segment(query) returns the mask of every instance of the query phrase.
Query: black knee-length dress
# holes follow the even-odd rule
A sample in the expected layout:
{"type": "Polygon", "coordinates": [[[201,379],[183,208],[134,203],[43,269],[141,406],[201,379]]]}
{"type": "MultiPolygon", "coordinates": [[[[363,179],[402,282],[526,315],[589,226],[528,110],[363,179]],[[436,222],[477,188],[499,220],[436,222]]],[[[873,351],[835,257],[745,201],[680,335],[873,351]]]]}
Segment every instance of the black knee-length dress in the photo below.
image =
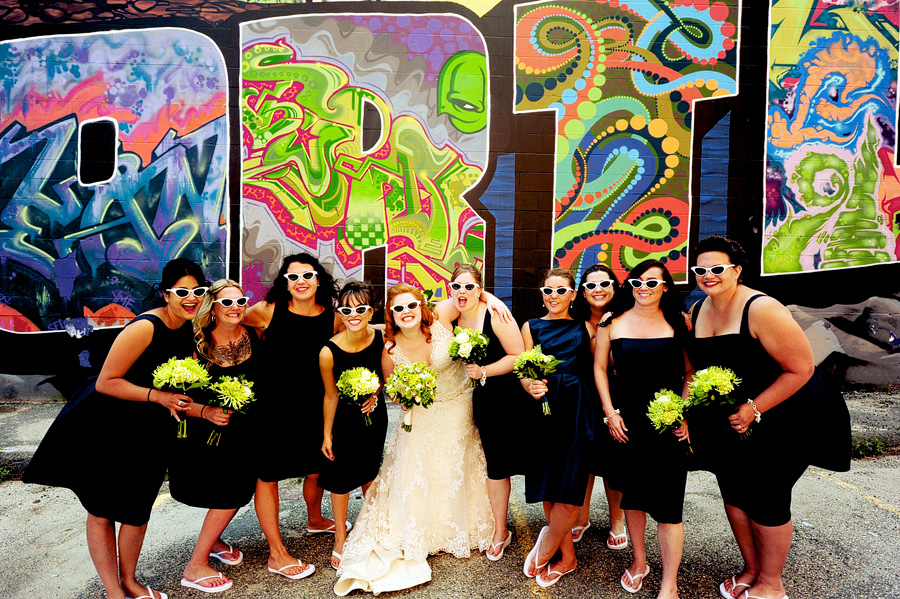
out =
{"type": "MultiPolygon", "coordinates": [[[[731,428],[728,417],[738,406],[704,406],[689,410],[687,417],[695,453],[694,468],[712,471],[716,475],[724,502],[744,510],[754,522],[766,526],[780,526],[790,522],[791,490],[810,464],[837,471],[849,471],[851,438],[849,413],[840,392],[823,371],[817,369],[811,381],[792,396],[763,414],[759,423],[751,423],[749,436],[742,438],[731,428]],[[748,477],[742,465],[754,464],[756,475],[748,477]]],[[[742,381],[733,394],[741,401],[755,398],[773,383],[784,370],[750,332],[749,307],[761,295],[750,297],[744,306],[739,333],[700,338],[692,334],[688,347],[688,356],[697,371],[712,366],[731,368],[742,381]]],[[[694,331],[702,301],[693,308],[694,331]]]]}
{"type": "MultiPolygon", "coordinates": [[[[488,479],[500,480],[526,473],[526,462],[525,448],[530,441],[521,431],[528,421],[527,416],[534,408],[534,399],[524,391],[519,380],[513,372],[505,374],[488,378],[485,386],[478,385],[473,391],[473,418],[481,438],[487,463],[488,479]]],[[[485,311],[482,333],[488,338],[487,353],[482,365],[492,364],[508,355],[500,340],[494,331],[490,311],[485,311]]],[[[458,321],[454,321],[454,327],[458,325],[458,321]]]]}
{"type": "MultiPolygon", "coordinates": [[[[95,392],[95,378],[86,383],[72,396],[49,429],[23,475],[23,482],[65,487],[75,492],[83,506],[91,515],[139,527],[148,522],[152,506],[165,477],[170,441],[177,433],[177,424],[166,407],[152,402],[123,400],[95,392]]],[[[192,357],[194,347],[191,322],[177,329],[169,329],[158,316],[142,313],[127,326],[142,320],[150,320],[154,328],[151,342],[125,375],[125,380],[142,387],[152,388],[152,372],[171,357],[182,358],[192,357]]]]}
{"type": "MultiPolygon", "coordinates": [[[[258,391],[257,382],[262,372],[260,368],[262,361],[257,332],[244,328],[250,340],[251,351],[249,357],[239,364],[223,367],[204,358],[200,360],[208,367],[211,382],[215,383],[222,376],[236,377],[242,375],[254,384],[253,388],[256,400],[248,405],[246,414],[232,413],[228,425],[220,428],[204,418],[189,418],[187,438],[174,440],[169,467],[170,492],[174,499],[191,506],[210,509],[236,509],[244,506],[252,499],[257,481],[257,468],[261,455],[259,445],[255,443],[251,414],[265,402],[258,391]],[[218,445],[211,445],[207,442],[214,431],[222,433],[218,445]]],[[[214,394],[204,389],[194,397],[196,402],[206,404],[214,394]]]]}
{"type": "Polygon", "coordinates": [[[647,415],[649,405],[657,391],[666,389],[680,396],[685,373],[684,350],[682,343],[672,337],[643,339],[633,338],[620,338],[611,340],[611,351],[616,370],[617,385],[611,398],[614,408],[619,410],[627,430],[628,441],[624,443],[615,442],[609,468],[613,471],[609,484],[623,493],[621,509],[647,512],[655,521],[663,523],[680,523],[682,519],[687,470],[685,457],[688,449],[687,442],[680,442],[671,431],[656,431],[647,415]]]}
{"type": "MultiPolygon", "coordinates": [[[[343,494],[374,480],[381,464],[388,424],[386,404],[383,398],[379,398],[378,405],[370,415],[372,424],[367,426],[358,406],[339,398],[332,428],[334,462],[326,459],[319,478],[319,486],[334,493],[343,494]]],[[[331,350],[334,360],[333,371],[336,383],[344,371],[363,366],[381,377],[381,358],[384,345],[381,331],[376,330],[372,344],[360,352],[352,353],[346,352],[330,341],[325,344],[331,350]]]]}
{"type": "Polygon", "coordinates": [[[525,457],[530,463],[526,477],[526,498],[528,502],[547,501],[579,506],[583,504],[589,475],[591,471],[594,434],[594,408],[587,385],[592,383],[592,360],[590,336],[582,321],[563,319],[546,320],[533,318],[528,324],[534,345],[541,344],[543,354],[550,354],[563,361],[553,374],[547,375],[550,415],[543,415],[539,407],[541,402],[532,398],[534,403],[529,447],[525,457]]]}
{"type": "Polygon", "coordinates": [[[276,302],[273,316],[264,337],[265,372],[260,381],[260,391],[266,399],[253,416],[258,442],[265,450],[265,456],[259,463],[259,478],[267,483],[321,472],[326,460],[321,452],[323,437],[323,405],[324,389],[319,368],[319,351],[334,334],[334,312],[329,306],[318,316],[302,316],[289,311],[287,302],[276,302]]]}

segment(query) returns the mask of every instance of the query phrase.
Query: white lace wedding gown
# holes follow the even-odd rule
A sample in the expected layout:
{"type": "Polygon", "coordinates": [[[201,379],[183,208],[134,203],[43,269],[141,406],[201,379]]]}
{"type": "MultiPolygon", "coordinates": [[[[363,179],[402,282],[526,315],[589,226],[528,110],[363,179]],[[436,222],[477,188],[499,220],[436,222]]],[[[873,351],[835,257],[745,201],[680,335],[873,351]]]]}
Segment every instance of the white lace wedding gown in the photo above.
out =
{"type": "MultiPolygon", "coordinates": [[[[432,365],[438,376],[436,399],[427,410],[415,405],[412,411],[412,432],[406,432],[397,423],[388,440],[381,469],[366,495],[365,502],[345,545],[334,593],[343,596],[356,589],[377,593],[409,588],[431,580],[431,570],[426,560],[429,554],[448,552],[458,558],[469,557],[472,547],[482,551],[489,549],[494,525],[488,497],[486,463],[481,442],[473,422],[472,393],[462,364],[450,360],[448,353],[451,333],[436,321],[432,326],[432,365]]],[[[391,356],[395,366],[411,363],[396,346],[391,356]]]]}

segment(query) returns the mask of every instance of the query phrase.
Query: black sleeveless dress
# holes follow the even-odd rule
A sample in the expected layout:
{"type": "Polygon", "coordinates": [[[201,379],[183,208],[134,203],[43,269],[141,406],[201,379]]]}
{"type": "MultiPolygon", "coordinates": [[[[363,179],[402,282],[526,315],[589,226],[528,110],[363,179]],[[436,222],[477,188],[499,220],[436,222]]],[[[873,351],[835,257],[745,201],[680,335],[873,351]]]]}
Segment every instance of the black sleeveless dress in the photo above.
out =
{"type": "Polygon", "coordinates": [[[533,319],[528,322],[534,345],[540,344],[544,354],[550,354],[563,361],[556,367],[556,372],[547,376],[550,415],[543,415],[540,408],[541,402],[531,398],[533,405],[531,411],[532,430],[524,458],[530,462],[526,476],[526,500],[530,502],[547,501],[579,506],[583,504],[591,467],[594,433],[594,410],[588,385],[593,384],[590,336],[582,321],[563,319],[548,320],[533,319]]]}
{"type": "MultiPolygon", "coordinates": [[[[66,487],[75,492],[83,506],[92,515],[134,526],[141,526],[149,521],[151,509],[165,477],[170,441],[177,434],[177,424],[166,408],[157,403],[122,400],[95,392],[95,376],[73,394],[48,431],[23,474],[22,480],[27,483],[66,487]]],[[[192,356],[194,347],[191,323],[187,323],[178,329],[169,329],[158,316],[143,313],[128,324],[148,319],[153,325],[153,337],[151,342],[123,378],[139,387],[152,388],[152,371],[172,357],[185,358],[192,356]]]]}
{"type": "Polygon", "coordinates": [[[680,442],[671,431],[660,432],[655,430],[647,414],[648,406],[657,391],[666,389],[680,395],[685,374],[683,345],[673,337],[644,339],[620,338],[611,340],[611,349],[619,385],[611,397],[614,408],[618,409],[627,429],[628,442],[624,443],[615,442],[610,468],[613,472],[610,485],[623,493],[621,509],[644,511],[658,522],[678,524],[682,521],[687,472],[685,456],[688,449],[687,442],[680,442]]]}
{"type": "MultiPolygon", "coordinates": [[[[379,398],[378,405],[370,415],[372,425],[366,425],[359,407],[339,398],[332,428],[334,461],[326,460],[319,478],[319,486],[334,493],[343,494],[374,480],[381,464],[388,424],[385,398],[379,398]]],[[[347,353],[331,341],[326,342],[334,358],[333,371],[336,383],[343,371],[363,366],[381,377],[381,358],[384,345],[381,332],[377,329],[372,344],[360,352],[347,353]]]]}
{"type": "Polygon", "coordinates": [[[254,413],[254,425],[258,434],[258,440],[267,455],[259,465],[259,478],[267,483],[321,472],[326,460],[321,452],[323,429],[323,404],[324,390],[319,367],[319,351],[334,334],[334,312],[328,307],[318,316],[297,315],[289,311],[287,302],[276,302],[273,316],[264,336],[265,378],[259,382],[266,401],[254,413]]]}
{"type": "MultiPolygon", "coordinates": [[[[534,408],[534,399],[524,391],[519,380],[513,372],[488,378],[485,386],[478,385],[473,391],[473,418],[481,438],[487,463],[488,478],[498,480],[525,473],[527,460],[524,454],[526,444],[531,441],[520,433],[528,420],[525,415],[534,408]]],[[[489,339],[486,357],[481,365],[493,364],[508,355],[493,329],[490,311],[485,311],[482,333],[489,339]]],[[[453,322],[454,327],[458,326],[458,320],[453,322]]]]}
{"type": "MultiPolygon", "coordinates": [[[[744,440],[732,429],[727,419],[735,408],[704,407],[691,409],[687,415],[696,461],[695,469],[708,470],[716,474],[724,502],[742,509],[756,522],[766,526],[780,526],[790,521],[790,503],[792,487],[811,463],[834,470],[849,470],[850,428],[849,413],[842,396],[835,386],[827,382],[827,375],[818,368],[811,381],[793,396],[763,414],[760,422],[751,424],[749,436],[744,440]],[[748,480],[745,464],[752,464],[758,476],[748,480]]],[[[750,306],[762,293],[750,298],[744,306],[739,333],[699,338],[692,333],[688,346],[688,355],[695,370],[716,366],[731,368],[742,381],[734,392],[740,401],[755,398],[773,383],[783,371],[779,364],[767,353],[760,340],[751,336],[748,316],[750,306]]],[[[702,301],[695,305],[692,315],[695,330],[702,301]]]]}
{"type": "MultiPolygon", "coordinates": [[[[211,509],[236,509],[244,506],[253,498],[257,479],[257,466],[261,457],[259,445],[253,442],[252,414],[264,401],[258,392],[258,381],[262,374],[260,344],[256,331],[245,327],[251,346],[250,356],[240,364],[224,367],[201,357],[201,361],[208,367],[211,382],[215,383],[221,376],[243,376],[254,383],[253,389],[257,399],[247,407],[246,414],[232,413],[228,426],[218,427],[205,418],[189,418],[187,438],[174,440],[172,456],[169,465],[170,492],[173,498],[190,506],[211,509]],[[214,431],[222,433],[218,445],[208,445],[208,439],[214,431]],[[211,475],[206,465],[215,465],[216,471],[211,475]]],[[[201,390],[192,398],[199,403],[207,404],[214,394],[208,390],[201,390]]]]}

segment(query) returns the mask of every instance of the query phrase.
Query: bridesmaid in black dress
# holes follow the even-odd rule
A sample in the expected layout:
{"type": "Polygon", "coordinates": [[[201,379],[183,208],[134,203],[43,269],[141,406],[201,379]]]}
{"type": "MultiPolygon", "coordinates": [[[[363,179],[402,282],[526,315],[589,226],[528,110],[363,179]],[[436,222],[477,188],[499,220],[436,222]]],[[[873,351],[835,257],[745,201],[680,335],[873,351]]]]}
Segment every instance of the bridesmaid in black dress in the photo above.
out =
{"type": "Polygon", "coordinates": [[[521,433],[524,423],[523,414],[526,409],[533,408],[533,401],[524,393],[518,379],[512,372],[516,357],[525,349],[516,321],[493,318],[487,305],[482,299],[483,288],[481,273],[474,265],[462,264],[455,269],[451,276],[450,295],[460,315],[453,325],[480,331],[488,337],[487,355],[482,365],[468,364],[465,369],[469,377],[479,383],[473,394],[473,418],[480,435],[487,463],[489,496],[495,523],[491,546],[485,554],[490,561],[500,560],[513,535],[507,526],[508,508],[511,485],[510,476],[525,473],[524,438],[521,433]]]}
{"type": "Polygon", "coordinates": [[[87,542],[91,557],[109,599],[124,599],[126,595],[140,599],[165,599],[166,594],[137,583],[135,576],[136,568],[152,507],[166,474],[167,452],[161,449],[176,435],[177,421],[186,414],[198,416],[200,408],[186,395],[153,389],[152,371],[169,359],[191,357],[193,350],[190,322],[196,315],[206,289],[203,271],[189,259],[175,259],[165,266],[158,289],[164,294],[165,306],[143,313],[126,326],[116,338],[95,383],[87,383],[71,398],[50,428],[23,475],[23,482],[66,487],[74,491],[87,511],[87,542]],[[117,543],[116,522],[121,523],[117,543]]]}
{"type": "MultiPolygon", "coordinates": [[[[580,542],[587,529],[591,527],[590,515],[591,499],[596,476],[603,476],[603,483],[609,509],[610,526],[605,545],[612,550],[624,550],[628,544],[624,513],[620,506],[621,492],[609,486],[612,464],[609,450],[613,440],[605,434],[599,434],[595,440],[593,465],[584,502],[579,512],[578,520],[572,530],[573,542],[580,542]]],[[[611,312],[613,300],[619,289],[619,283],[613,270],[605,264],[595,264],[584,271],[574,305],[575,318],[584,321],[593,344],[599,324],[606,319],[611,312]]],[[[598,396],[594,400],[595,406],[600,404],[598,396]]],[[[591,385],[591,391],[596,392],[596,385],[591,385]]]]}
{"type": "Polygon", "coordinates": [[[244,324],[264,330],[264,354],[268,376],[259,382],[259,393],[268,399],[258,407],[254,419],[264,453],[258,465],[259,477],[255,495],[255,509],[270,550],[268,567],[271,572],[293,579],[309,576],[315,568],[291,556],[283,544],[278,521],[279,508],[278,481],[304,476],[303,493],[307,509],[307,530],[308,534],[335,533],[334,521],[322,517],[323,490],[318,484],[318,477],[325,461],[320,450],[323,425],[323,386],[317,357],[325,343],[339,330],[340,320],[334,310],[337,289],[333,278],[312,255],[300,253],[286,257],[264,301],[256,304],[247,311],[244,324]]]}
{"type": "MultiPolygon", "coordinates": [[[[181,585],[208,593],[225,591],[232,586],[232,581],[209,566],[209,558],[213,557],[228,565],[239,565],[243,558],[242,552],[222,541],[221,535],[239,509],[251,501],[256,485],[256,461],[251,453],[255,445],[247,415],[224,411],[221,407],[205,405],[214,393],[205,389],[197,394],[195,404],[200,406],[199,418],[190,424],[187,438],[175,440],[174,458],[169,465],[170,491],[174,499],[191,506],[209,509],[190,560],[184,571],[181,585]],[[198,471],[198,464],[220,464],[224,468],[212,475],[205,475],[198,471]],[[221,434],[218,444],[211,445],[207,442],[213,432],[221,434]]],[[[261,358],[257,330],[244,326],[243,322],[248,299],[236,281],[222,279],[213,283],[204,299],[194,323],[197,357],[209,370],[211,382],[216,382],[222,376],[243,377],[253,383],[259,379],[261,358]]],[[[251,411],[260,404],[249,404],[247,411],[251,411]]]]}
{"type": "Polygon", "coordinates": [[[328,460],[320,475],[319,486],[331,492],[335,526],[335,538],[331,561],[332,568],[339,568],[347,535],[346,525],[350,491],[358,487],[365,493],[378,473],[381,464],[388,424],[387,411],[384,402],[377,401],[381,388],[362,406],[357,406],[339,398],[336,384],[343,372],[354,368],[363,367],[381,377],[381,358],[384,345],[381,331],[374,328],[369,324],[374,312],[374,293],[371,285],[350,280],[340,291],[338,312],[345,329],[329,340],[321,351],[319,359],[324,389],[324,437],[321,450],[328,460]],[[364,415],[369,415],[372,424],[366,425],[364,415]]]}
{"type": "Polygon", "coordinates": [[[691,371],[685,352],[687,331],[682,314],[683,302],[665,265],[657,260],[645,260],[632,269],[627,279],[632,294],[621,293],[611,317],[598,328],[595,349],[595,378],[609,430],[618,443],[612,461],[620,470],[613,476],[613,485],[623,492],[621,502],[633,548],[633,560],[619,582],[628,593],[638,592],[651,568],[647,564],[645,541],[646,517],[648,513],[657,521],[658,539],[662,558],[663,574],[658,598],[677,598],[677,574],[684,544],[683,510],[687,473],[685,458],[687,449],[678,441],[687,439],[687,427],[683,424],[673,432],[655,430],[647,415],[648,407],[656,392],[665,389],[682,395],[686,393],[686,377],[691,371]],[[610,394],[608,371],[610,351],[617,370],[615,396],[610,394]]]}
{"type": "Polygon", "coordinates": [[[699,288],[708,296],[691,307],[693,327],[688,352],[696,369],[715,365],[732,369],[742,380],[734,394],[744,402],[727,412],[704,406],[692,409],[688,416],[696,454],[704,468],[716,474],[729,523],[745,563],[743,570],[724,580],[718,588],[723,598],[748,596],[778,599],[786,596],[782,576],[792,539],[791,496],[793,487],[810,465],[840,471],[850,470],[850,417],[840,392],[822,380],[826,375],[815,368],[812,349],[804,333],[787,308],[778,301],[744,285],[742,279],[747,257],[742,247],[734,241],[714,234],[700,242],[694,252],[698,262],[692,269],[699,288]],[[752,434],[744,440],[738,437],[750,427],[752,434]]]}
{"type": "Polygon", "coordinates": [[[550,415],[545,415],[536,407],[536,426],[527,458],[531,462],[526,477],[526,501],[531,502],[542,501],[549,525],[543,528],[534,547],[527,557],[523,569],[526,576],[535,577],[542,588],[552,586],[565,574],[572,572],[577,565],[571,531],[585,497],[591,466],[594,412],[589,386],[592,382],[590,337],[583,321],[572,319],[569,309],[576,295],[574,278],[567,269],[551,269],[544,278],[541,289],[547,316],[530,320],[521,328],[526,350],[540,344],[544,354],[553,355],[563,362],[544,380],[522,379],[522,385],[537,400],[549,399],[550,415]],[[557,550],[561,550],[562,558],[543,571],[557,550]]]}

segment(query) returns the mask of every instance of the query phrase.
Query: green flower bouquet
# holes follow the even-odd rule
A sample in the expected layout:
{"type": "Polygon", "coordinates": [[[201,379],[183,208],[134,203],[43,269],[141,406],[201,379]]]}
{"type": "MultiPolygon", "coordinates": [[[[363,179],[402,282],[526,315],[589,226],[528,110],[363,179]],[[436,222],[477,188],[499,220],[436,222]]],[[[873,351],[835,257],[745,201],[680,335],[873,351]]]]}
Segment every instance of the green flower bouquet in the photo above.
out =
{"type": "MultiPolygon", "coordinates": [[[[553,355],[543,354],[540,344],[531,349],[527,350],[518,356],[515,362],[513,371],[519,379],[523,379],[542,380],[545,376],[554,372],[556,368],[563,361],[556,359],[553,355]]],[[[550,409],[548,401],[546,395],[542,404],[542,411],[544,415],[550,415],[550,409]]]]}
{"type": "MultiPolygon", "coordinates": [[[[209,372],[194,358],[177,359],[173,357],[153,371],[153,385],[156,389],[176,391],[185,394],[189,390],[208,387],[210,381],[209,372]]],[[[179,423],[177,438],[186,438],[186,420],[183,416],[179,423]]]]}
{"type": "MultiPolygon", "coordinates": [[[[336,384],[340,398],[358,406],[363,404],[381,388],[381,381],[377,374],[364,367],[358,367],[343,371],[336,384]]],[[[366,427],[371,425],[371,419],[369,414],[363,414],[366,427]]]]}
{"type": "MultiPolygon", "coordinates": [[[[209,402],[209,406],[220,407],[227,414],[229,410],[238,413],[244,413],[248,405],[256,399],[252,388],[253,382],[247,381],[242,374],[237,377],[222,376],[208,388],[216,394],[214,399],[209,402]]],[[[207,441],[208,445],[218,445],[221,439],[221,434],[220,430],[214,430],[210,435],[207,441]]]]}
{"type": "MultiPolygon", "coordinates": [[[[741,380],[731,369],[715,366],[710,367],[697,371],[689,385],[690,395],[686,402],[686,408],[702,406],[733,406],[741,401],[732,395],[736,387],[740,386],[741,380]]],[[[750,433],[749,429],[740,436],[745,439],[750,433]]]]}
{"type": "Polygon", "coordinates": [[[412,429],[412,414],[411,409],[415,404],[427,409],[434,399],[436,388],[436,372],[424,362],[417,362],[403,365],[397,367],[385,383],[385,392],[407,409],[403,417],[402,428],[409,433],[412,429]]]}

